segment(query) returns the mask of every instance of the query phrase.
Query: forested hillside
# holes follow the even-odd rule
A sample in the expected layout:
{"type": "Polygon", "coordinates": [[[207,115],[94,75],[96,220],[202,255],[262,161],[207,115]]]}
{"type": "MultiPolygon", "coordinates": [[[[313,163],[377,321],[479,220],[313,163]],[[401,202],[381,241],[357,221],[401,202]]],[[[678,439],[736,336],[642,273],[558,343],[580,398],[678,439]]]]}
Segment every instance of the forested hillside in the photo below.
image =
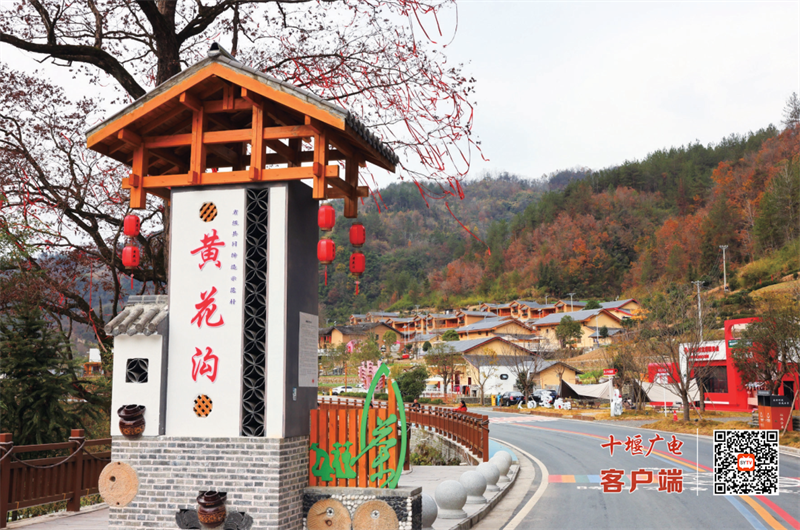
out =
{"type": "Polygon", "coordinates": [[[671,282],[701,279],[715,283],[721,275],[722,255],[718,245],[728,245],[728,271],[797,242],[800,225],[800,172],[798,127],[779,131],[772,126],[747,135],[732,135],[713,145],[695,144],[657,151],[638,161],[628,161],[616,167],[593,171],[584,169],[566,170],[533,181],[506,174],[465,181],[462,201],[456,188],[446,193],[423,189],[423,195],[414,183],[397,183],[386,187],[362,207],[359,219],[367,228],[367,266],[358,297],[354,293],[354,278],[348,274],[347,261],[352,250],[346,234],[352,221],[339,217],[333,235],[338,247],[337,261],[329,267],[329,284],[319,286],[324,318],[340,322],[352,313],[378,308],[413,309],[415,305],[442,308],[483,300],[508,300],[521,297],[560,296],[576,291],[578,297],[616,297],[671,282]]]}

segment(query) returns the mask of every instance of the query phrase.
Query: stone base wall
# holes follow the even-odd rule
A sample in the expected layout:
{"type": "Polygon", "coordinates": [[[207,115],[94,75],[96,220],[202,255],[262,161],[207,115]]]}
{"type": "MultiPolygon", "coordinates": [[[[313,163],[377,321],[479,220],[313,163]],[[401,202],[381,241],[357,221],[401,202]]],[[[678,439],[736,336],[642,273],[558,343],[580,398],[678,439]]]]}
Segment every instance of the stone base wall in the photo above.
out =
{"type": "Polygon", "coordinates": [[[120,461],[132,465],[138,476],[138,493],[131,503],[124,507],[110,507],[109,529],[155,528],[162,529],[177,529],[176,514],[181,509],[197,509],[196,498],[200,491],[211,490],[227,492],[227,512],[244,512],[253,518],[253,529],[292,530],[302,528],[303,510],[303,490],[308,484],[309,437],[277,439],[243,437],[229,438],[184,438],[160,436],[129,440],[122,437],[114,437],[112,443],[112,461],[120,461]]]}

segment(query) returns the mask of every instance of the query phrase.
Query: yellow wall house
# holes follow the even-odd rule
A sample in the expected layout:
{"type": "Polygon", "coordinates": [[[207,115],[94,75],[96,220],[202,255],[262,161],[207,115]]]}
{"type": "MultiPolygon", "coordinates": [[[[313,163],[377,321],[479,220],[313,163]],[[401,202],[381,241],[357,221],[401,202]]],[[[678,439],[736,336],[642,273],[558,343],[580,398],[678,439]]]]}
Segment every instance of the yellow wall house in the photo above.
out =
{"type": "Polygon", "coordinates": [[[532,334],[534,330],[518,320],[508,317],[499,317],[497,318],[488,318],[470,325],[464,326],[456,329],[460,339],[464,340],[483,337],[490,337],[500,335],[527,335],[532,334]]]}
{"type": "Polygon", "coordinates": [[[591,336],[605,325],[609,330],[622,328],[621,322],[622,318],[607,309],[594,309],[564,313],[557,313],[550,315],[535,322],[535,327],[544,341],[549,344],[551,349],[560,345],[556,335],[556,329],[564,317],[568,316],[581,324],[582,332],[581,337],[574,346],[578,348],[590,348],[598,345],[597,339],[591,336]]]}
{"type": "MultiPolygon", "coordinates": [[[[387,331],[393,331],[399,340],[403,335],[393,328],[384,323],[378,323],[367,323],[355,325],[341,326],[334,326],[326,328],[321,328],[319,332],[319,347],[322,349],[335,347],[341,344],[346,344],[352,340],[356,342],[367,339],[369,336],[373,336],[377,341],[379,346],[384,346],[383,337],[387,331]]],[[[391,345],[386,345],[388,349],[391,345]]]]}
{"type": "Polygon", "coordinates": [[[533,379],[537,388],[558,388],[560,371],[562,379],[573,383],[580,370],[559,361],[544,360],[539,355],[532,355],[529,351],[499,337],[487,337],[447,343],[456,351],[463,354],[466,364],[466,381],[462,380],[461,384],[470,386],[470,395],[479,397],[481,381],[485,381],[483,390],[486,395],[515,390],[514,385],[521,368],[533,373],[533,379]]]}

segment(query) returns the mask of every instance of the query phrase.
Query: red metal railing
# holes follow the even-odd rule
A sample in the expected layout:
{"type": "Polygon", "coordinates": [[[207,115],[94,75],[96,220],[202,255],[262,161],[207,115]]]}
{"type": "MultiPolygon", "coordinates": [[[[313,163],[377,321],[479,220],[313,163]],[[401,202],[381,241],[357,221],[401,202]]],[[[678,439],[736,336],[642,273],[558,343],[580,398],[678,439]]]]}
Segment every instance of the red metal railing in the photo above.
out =
{"type": "Polygon", "coordinates": [[[110,462],[111,451],[93,452],[87,450],[92,447],[111,445],[111,438],[92,440],[86,440],[82,429],[73,429],[68,442],[21,446],[13,446],[12,434],[0,434],[0,528],[5,528],[8,512],[14,510],[60,501],[67,500],[67,511],[80,511],[80,497],[98,492],[98,478],[103,468],[110,462]],[[15,457],[24,453],[53,451],[68,450],[70,455],[26,460],[20,460],[15,457]]]}

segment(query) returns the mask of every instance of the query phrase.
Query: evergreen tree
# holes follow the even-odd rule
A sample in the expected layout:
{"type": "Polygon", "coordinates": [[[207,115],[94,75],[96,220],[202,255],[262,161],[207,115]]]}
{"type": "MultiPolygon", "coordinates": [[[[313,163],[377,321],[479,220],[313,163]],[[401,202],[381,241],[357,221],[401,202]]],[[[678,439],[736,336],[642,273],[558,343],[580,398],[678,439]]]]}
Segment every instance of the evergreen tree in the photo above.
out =
{"type": "Polygon", "coordinates": [[[75,375],[80,369],[80,363],[69,359],[67,353],[69,346],[64,337],[47,323],[39,306],[29,303],[23,303],[14,307],[0,319],[0,376],[3,380],[0,390],[0,431],[13,433],[15,445],[52,443],[65,441],[69,435],[70,429],[82,427],[84,416],[79,411],[79,403],[69,403],[76,393],[75,375]]]}

